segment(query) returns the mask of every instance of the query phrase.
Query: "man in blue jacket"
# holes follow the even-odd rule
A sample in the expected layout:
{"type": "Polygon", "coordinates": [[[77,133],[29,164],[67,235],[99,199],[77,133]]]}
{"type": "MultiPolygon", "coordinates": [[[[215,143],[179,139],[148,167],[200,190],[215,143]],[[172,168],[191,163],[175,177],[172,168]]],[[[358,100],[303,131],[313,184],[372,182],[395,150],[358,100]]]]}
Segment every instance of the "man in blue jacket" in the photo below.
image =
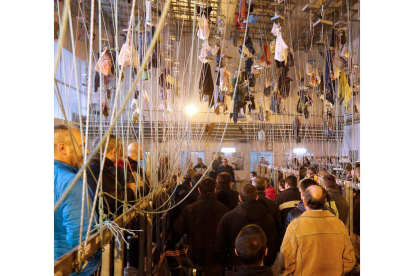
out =
{"type": "MultiPolygon", "coordinates": [[[[83,162],[82,146],[81,141],[81,134],[79,130],[72,128],[73,137],[65,125],[59,125],[54,127],[54,204],[58,201],[71,183],[83,162]]],[[[81,215],[82,202],[83,181],[81,177],[76,183],[58,209],[54,214],[54,262],[79,244],[81,215]]],[[[72,273],[71,275],[79,275],[90,276],[96,271],[99,265],[101,257],[101,253],[97,252],[88,262],[81,274],[72,273]]],[[[88,193],[92,194],[88,188],[85,198],[82,234],[82,240],[86,238],[89,221],[91,206],[88,207],[88,199],[90,200],[88,193]]],[[[94,217],[97,218],[96,212],[94,217]]]]}

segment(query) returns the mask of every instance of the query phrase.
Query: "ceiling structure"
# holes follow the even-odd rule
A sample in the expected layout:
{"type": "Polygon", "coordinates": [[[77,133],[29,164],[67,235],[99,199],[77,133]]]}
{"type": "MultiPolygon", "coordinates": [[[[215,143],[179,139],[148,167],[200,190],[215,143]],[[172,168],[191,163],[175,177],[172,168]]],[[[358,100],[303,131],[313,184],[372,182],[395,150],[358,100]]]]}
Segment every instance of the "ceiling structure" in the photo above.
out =
{"type": "MultiPolygon", "coordinates": [[[[320,18],[323,12],[323,19],[334,23],[339,27],[343,27],[343,23],[349,18],[359,25],[359,0],[288,0],[284,1],[274,0],[255,0],[253,14],[258,15],[259,19],[257,24],[248,26],[250,35],[253,40],[268,39],[273,39],[274,37],[270,32],[273,21],[270,19],[275,15],[275,11],[285,19],[278,22],[288,28],[288,35],[283,37],[288,43],[292,42],[294,47],[299,47],[306,51],[306,46],[310,44],[310,32],[312,26],[314,35],[321,31],[318,25],[313,26],[320,18]],[[346,7],[349,6],[349,15],[346,7]]],[[[192,34],[193,30],[194,16],[194,10],[198,4],[203,7],[207,6],[205,1],[196,2],[191,0],[173,0],[167,22],[170,26],[169,28],[183,34],[192,34]]],[[[226,38],[231,38],[236,39],[243,36],[244,33],[235,31],[234,14],[238,9],[239,1],[235,0],[210,0],[207,5],[212,7],[212,11],[209,18],[211,20],[210,29],[211,34],[217,34],[217,20],[220,16],[225,21],[226,27],[226,38]]],[[[133,0],[101,0],[102,16],[109,26],[114,23],[117,15],[119,30],[127,29],[133,0]],[[114,13],[116,3],[118,6],[118,15],[114,13]]],[[[90,12],[91,0],[81,2],[85,11],[86,22],[90,22],[90,12]]],[[[144,1],[137,1],[135,6],[134,13],[137,20],[140,15],[139,11],[141,8],[141,16],[144,1]]],[[[95,22],[98,23],[98,3],[95,3],[95,22]]],[[[158,9],[162,9],[161,3],[158,9]]],[[[76,2],[71,5],[78,5],[76,2]]],[[[153,7],[153,10],[158,8],[153,7]]]]}

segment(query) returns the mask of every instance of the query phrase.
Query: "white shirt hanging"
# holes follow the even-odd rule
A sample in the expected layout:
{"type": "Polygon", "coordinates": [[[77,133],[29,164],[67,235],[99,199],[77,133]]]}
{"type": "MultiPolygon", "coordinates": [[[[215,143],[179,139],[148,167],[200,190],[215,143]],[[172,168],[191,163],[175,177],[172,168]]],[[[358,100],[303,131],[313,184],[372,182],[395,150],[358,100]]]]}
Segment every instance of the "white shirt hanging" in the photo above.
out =
{"type": "Polygon", "coordinates": [[[280,31],[276,39],[275,54],[274,59],[278,61],[283,61],[287,60],[288,52],[288,47],[284,41],[282,37],[282,33],[280,31]]]}
{"type": "Polygon", "coordinates": [[[199,28],[198,32],[197,30],[197,35],[200,39],[204,40],[208,39],[210,32],[209,28],[208,21],[203,13],[202,18],[199,19],[199,24],[198,22],[199,28]]]}

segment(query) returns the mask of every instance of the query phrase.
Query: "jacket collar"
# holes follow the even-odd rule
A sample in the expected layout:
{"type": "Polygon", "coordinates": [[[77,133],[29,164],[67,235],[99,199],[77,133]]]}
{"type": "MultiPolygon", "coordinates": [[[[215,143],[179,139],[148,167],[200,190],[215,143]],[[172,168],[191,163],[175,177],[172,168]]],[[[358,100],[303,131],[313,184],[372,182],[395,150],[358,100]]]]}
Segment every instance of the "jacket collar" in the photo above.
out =
{"type": "Polygon", "coordinates": [[[318,211],[306,211],[300,216],[305,217],[336,217],[330,211],[326,210],[320,210],[318,211]]]}
{"type": "Polygon", "coordinates": [[[289,188],[284,190],[283,192],[290,191],[299,191],[299,188],[297,187],[291,187],[289,188]]]}
{"type": "Polygon", "coordinates": [[[205,195],[201,194],[199,195],[197,200],[199,201],[200,200],[218,200],[216,196],[213,194],[209,194],[205,195]]]}
{"type": "Polygon", "coordinates": [[[68,169],[69,170],[74,172],[75,173],[79,170],[75,168],[66,163],[62,162],[63,161],[54,160],[54,165],[56,166],[60,166],[68,169]]]}

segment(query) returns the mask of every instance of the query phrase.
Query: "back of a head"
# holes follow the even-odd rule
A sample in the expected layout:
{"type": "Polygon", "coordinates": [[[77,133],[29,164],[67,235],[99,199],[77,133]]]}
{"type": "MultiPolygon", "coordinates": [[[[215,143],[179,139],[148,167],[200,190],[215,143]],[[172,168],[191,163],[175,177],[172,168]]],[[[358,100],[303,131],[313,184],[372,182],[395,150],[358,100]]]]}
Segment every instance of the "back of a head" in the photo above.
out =
{"type": "Polygon", "coordinates": [[[231,176],[230,174],[226,172],[221,172],[223,173],[218,174],[217,178],[218,186],[223,188],[230,188],[231,176]]]}
{"type": "Polygon", "coordinates": [[[345,170],[348,171],[352,171],[353,167],[351,163],[348,162],[345,167],[345,170]]]}
{"type": "Polygon", "coordinates": [[[236,239],[235,243],[235,247],[238,255],[243,265],[260,265],[262,262],[265,255],[266,250],[267,240],[266,236],[263,230],[259,226],[251,224],[244,227],[239,233],[236,239]]]}
{"type": "MultiPolygon", "coordinates": [[[[116,148],[117,148],[117,144],[118,142],[116,136],[112,134],[109,134],[109,140],[108,144],[107,151],[108,152],[116,148]]],[[[96,148],[100,142],[102,137],[98,136],[94,139],[93,144],[93,148],[96,149],[96,148]]],[[[101,146],[102,150],[102,153],[104,153],[106,143],[106,139],[102,144],[101,146]]]]}
{"type": "Polygon", "coordinates": [[[194,169],[190,167],[190,168],[187,169],[184,173],[184,178],[191,179],[196,173],[194,169]]]}
{"type": "Polygon", "coordinates": [[[323,177],[323,185],[327,188],[332,190],[333,189],[337,189],[338,187],[337,182],[336,184],[336,180],[334,176],[330,174],[329,174],[323,177]]]}
{"type": "Polygon", "coordinates": [[[62,124],[60,125],[55,125],[54,128],[54,142],[55,150],[56,152],[56,147],[59,143],[63,143],[70,144],[70,139],[68,126],[62,124]]]}
{"type": "Polygon", "coordinates": [[[283,179],[280,179],[278,185],[279,183],[279,187],[280,185],[284,190],[285,188],[285,179],[281,178],[283,179]]]}
{"type": "Polygon", "coordinates": [[[139,143],[137,143],[139,142],[129,143],[127,153],[130,158],[135,161],[138,161],[138,154],[142,155],[141,154],[141,147],[139,143]]]}
{"type": "Polygon", "coordinates": [[[256,200],[257,196],[258,195],[257,190],[254,186],[250,184],[247,184],[242,187],[240,195],[242,201],[252,201],[256,200]]]}
{"type": "Polygon", "coordinates": [[[196,173],[198,174],[193,175],[191,179],[191,182],[193,186],[197,184],[198,181],[202,178],[202,174],[196,173]]]}
{"type": "Polygon", "coordinates": [[[313,167],[310,167],[306,170],[309,170],[307,171],[314,175],[315,174],[317,174],[316,168],[312,166],[313,167]]]}
{"type": "Polygon", "coordinates": [[[310,178],[306,179],[302,179],[304,180],[300,181],[300,190],[303,192],[305,192],[308,187],[312,185],[318,185],[318,183],[314,180],[310,178]]]}
{"type": "Polygon", "coordinates": [[[253,177],[257,177],[257,172],[253,171],[251,173],[253,177]]]}
{"type": "Polygon", "coordinates": [[[317,210],[322,209],[325,204],[326,200],[326,191],[319,186],[315,185],[311,185],[305,192],[304,200],[309,208],[313,210],[317,210]]]}
{"type": "Polygon", "coordinates": [[[299,180],[301,180],[305,178],[306,177],[307,169],[306,167],[301,167],[299,171],[299,180]]]}
{"type": "Polygon", "coordinates": [[[286,183],[288,184],[290,188],[295,187],[297,187],[297,177],[293,175],[289,175],[291,176],[286,177],[285,182],[286,183]]]}
{"type": "Polygon", "coordinates": [[[277,173],[278,173],[278,177],[279,181],[281,179],[283,179],[283,173],[282,172],[278,170],[277,173]]]}
{"type": "Polygon", "coordinates": [[[252,180],[252,185],[256,187],[257,191],[265,191],[266,186],[265,181],[266,180],[262,177],[256,177],[256,178],[252,180]]]}
{"type": "Polygon", "coordinates": [[[209,178],[208,177],[201,180],[198,186],[200,189],[200,193],[204,195],[209,194],[210,194],[214,193],[216,186],[216,182],[213,180],[215,179],[209,178]]]}

